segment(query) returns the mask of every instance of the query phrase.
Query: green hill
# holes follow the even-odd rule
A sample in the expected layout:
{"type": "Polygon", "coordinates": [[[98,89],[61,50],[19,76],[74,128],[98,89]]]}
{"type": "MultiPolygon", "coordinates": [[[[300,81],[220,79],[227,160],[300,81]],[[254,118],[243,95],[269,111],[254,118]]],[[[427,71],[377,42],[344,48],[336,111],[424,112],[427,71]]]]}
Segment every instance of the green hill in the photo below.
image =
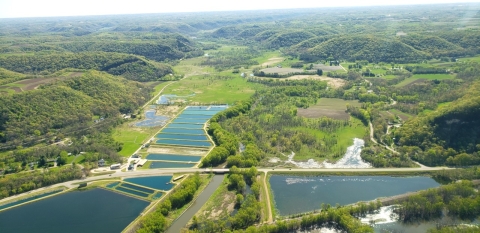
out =
{"type": "Polygon", "coordinates": [[[402,42],[406,44],[411,46],[416,49],[428,53],[433,57],[446,56],[457,56],[465,53],[465,49],[444,39],[440,38],[436,36],[426,35],[409,35],[407,36],[403,36],[399,37],[402,42]]]}
{"type": "Polygon", "coordinates": [[[10,95],[0,96],[0,143],[17,144],[34,141],[46,135],[54,135],[58,133],[70,133],[93,124],[92,116],[101,116],[107,119],[114,117],[121,113],[131,112],[146,101],[149,97],[149,89],[137,82],[130,81],[101,72],[95,71],[89,71],[81,77],[73,78],[45,86],[37,90],[10,95]]]}
{"type": "Polygon", "coordinates": [[[265,43],[267,48],[275,48],[286,47],[294,45],[311,38],[316,36],[315,35],[309,32],[303,31],[290,31],[286,32],[278,33],[271,37],[267,39],[265,43]]]}
{"type": "Polygon", "coordinates": [[[399,145],[404,146],[403,150],[414,158],[428,165],[441,165],[445,164],[454,165],[463,165],[480,164],[480,117],[480,81],[476,81],[470,87],[466,94],[461,98],[446,106],[409,121],[396,132],[395,136],[399,145]]]}
{"type": "Polygon", "coordinates": [[[304,53],[300,54],[300,58],[307,61],[312,61],[323,60],[332,57],[338,60],[348,60],[352,61],[359,60],[367,60],[371,62],[406,62],[422,60],[426,58],[425,53],[419,51],[395,39],[379,37],[372,35],[359,35],[357,36],[346,36],[334,38],[320,44],[304,53]]]}
{"type": "Polygon", "coordinates": [[[0,85],[13,82],[26,78],[26,75],[8,70],[6,69],[0,68],[0,85]]]}
{"type": "Polygon", "coordinates": [[[174,72],[170,66],[158,64],[154,64],[147,61],[136,56],[116,53],[94,52],[87,52],[83,53],[69,53],[29,56],[13,55],[0,57],[0,67],[17,72],[27,74],[50,74],[66,68],[85,69],[93,69],[107,72],[114,75],[121,75],[128,79],[138,81],[151,81],[156,80],[168,74],[174,72]]]}

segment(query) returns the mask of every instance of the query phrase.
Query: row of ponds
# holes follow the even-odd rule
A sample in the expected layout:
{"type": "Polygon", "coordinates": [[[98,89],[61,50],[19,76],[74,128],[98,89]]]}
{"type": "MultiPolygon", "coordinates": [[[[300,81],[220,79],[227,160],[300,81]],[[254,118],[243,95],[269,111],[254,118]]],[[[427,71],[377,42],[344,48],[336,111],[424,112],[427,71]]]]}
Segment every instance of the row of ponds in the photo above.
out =
{"type": "Polygon", "coordinates": [[[202,147],[207,148],[212,146],[203,128],[206,122],[215,114],[227,108],[227,106],[189,106],[168,125],[159,132],[156,136],[156,144],[173,146],[192,147],[202,147]]]}
{"type": "MultiPolygon", "coordinates": [[[[150,201],[160,198],[164,192],[173,188],[174,184],[170,183],[172,176],[153,176],[149,177],[128,178],[121,181],[112,182],[103,188],[97,188],[81,191],[73,191],[55,195],[55,193],[47,193],[52,196],[8,209],[0,210],[0,232],[4,233],[13,232],[37,232],[41,233],[46,232],[50,233],[63,232],[120,232],[136,218],[150,203],[150,201]]],[[[45,193],[34,197],[38,199],[45,197],[45,193]]],[[[28,201],[34,200],[31,196],[28,201]]]]}
{"type": "MultiPolygon", "coordinates": [[[[127,178],[121,181],[112,182],[104,188],[97,188],[85,191],[75,191],[57,195],[27,204],[5,210],[0,212],[0,232],[120,232],[149,205],[150,201],[161,197],[164,192],[171,189],[174,185],[169,182],[173,176],[154,176],[150,177],[127,178]]],[[[277,212],[281,217],[320,209],[322,203],[329,204],[333,206],[337,204],[344,205],[352,204],[361,201],[369,201],[380,197],[384,197],[438,187],[439,185],[436,181],[428,177],[354,176],[309,176],[287,175],[272,175],[269,180],[277,212]]],[[[395,231],[424,232],[436,224],[433,222],[418,223],[415,225],[407,225],[390,221],[384,224],[379,223],[374,226],[377,232],[391,232],[395,231]]],[[[171,227],[176,229],[190,219],[196,211],[200,207],[207,201],[210,194],[218,187],[217,183],[221,182],[222,177],[214,177],[214,182],[205,189],[204,193],[195,203],[195,209],[189,210],[188,214],[181,218],[177,224],[171,227]]]]}

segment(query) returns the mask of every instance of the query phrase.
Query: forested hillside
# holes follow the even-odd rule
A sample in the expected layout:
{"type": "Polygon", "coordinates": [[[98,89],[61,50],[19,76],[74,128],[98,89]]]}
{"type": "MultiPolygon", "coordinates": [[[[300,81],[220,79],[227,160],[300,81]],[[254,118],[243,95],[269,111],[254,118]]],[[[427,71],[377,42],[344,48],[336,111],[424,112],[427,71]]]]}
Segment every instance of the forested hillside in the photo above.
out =
{"type": "Polygon", "coordinates": [[[153,64],[141,58],[131,55],[115,53],[97,52],[86,52],[82,53],[55,53],[47,55],[13,55],[0,57],[0,67],[13,71],[26,74],[34,74],[47,75],[66,68],[85,69],[93,69],[106,72],[115,75],[121,75],[128,79],[138,81],[150,81],[157,80],[164,76],[173,72],[172,68],[167,65],[157,64],[153,64]]]}
{"type": "Polygon", "coordinates": [[[93,125],[93,117],[114,118],[119,114],[132,112],[149,98],[148,88],[137,83],[96,71],[90,71],[80,77],[57,82],[37,90],[10,95],[0,96],[0,142],[6,145],[24,145],[24,143],[34,143],[46,137],[53,137],[59,134],[70,134],[75,131],[83,129],[93,125]]]}
{"type": "Polygon", "coordinates": [[[360,60],[367,60],[370,62],[404,62],[419,61],[425,59],[427,56],[423,52],[416,50],[410,46],[406,45],[395,39],[384,38],[373,35],[354,35],[350,36],[345,36],[332,39],[318,45],[299,56],[303,60],[311,61],[324,60],[330,57],[332,57],[337,60],[347,60],[351,61],[360,60]]]}
{"type": "MultiPolygon", "coordinates": [[[[454,101],[445,107],[439,107],[436,111],[432,111],[409,121],[395,134],[398,145],[403,146],[402,150],[406,153],[410,154],[413,158],[429,165],[440,165],[445,164],[462,166],[476,164],[480,164],[480,118],[478,117],[480,113],[480,81],[477,80],[470,84],[469,88],[463,96],[459,99],[454,101]]],[[[476,72],[479,71],[477,66],[476,72]]]]}

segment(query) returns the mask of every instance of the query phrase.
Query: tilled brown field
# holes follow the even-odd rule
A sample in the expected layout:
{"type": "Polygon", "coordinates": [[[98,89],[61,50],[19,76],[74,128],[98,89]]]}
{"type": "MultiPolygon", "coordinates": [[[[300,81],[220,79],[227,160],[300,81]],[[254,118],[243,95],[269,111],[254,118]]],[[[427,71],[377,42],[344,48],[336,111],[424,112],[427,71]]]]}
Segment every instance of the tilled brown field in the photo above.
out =
{"type": "Polygon", "coordinates": [[[330,109],[310,108],[306,109],[300,108],[298,109],[297,110],[297,115],[300,116],[308,118],[317,118],[326,117],[339,120],[348,120],[349,118],[349,114],[344,111],[346,110],[334,110],[330,109]]]}

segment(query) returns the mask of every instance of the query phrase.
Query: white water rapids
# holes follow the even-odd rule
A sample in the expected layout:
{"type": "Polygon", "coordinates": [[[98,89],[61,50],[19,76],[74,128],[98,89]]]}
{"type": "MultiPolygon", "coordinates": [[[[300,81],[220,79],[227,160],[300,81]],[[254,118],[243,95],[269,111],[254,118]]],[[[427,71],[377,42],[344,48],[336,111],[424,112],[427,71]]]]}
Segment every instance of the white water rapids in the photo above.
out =
{"type": "Polygon", "coordinates": [[[301,168],[368,168],[373,167],[368,163],[363,161],[360,156],[362,149],[364,146],[364,140],[356,138],[354,138],[354,143],[352,146],[348,147],[346,152],[344,156],[340,160],[335,163],[329,163],[327,162],[319,163],[312,159],[310,159],[305,162],[298,162],[293,160],[295,153],[293,152],[287,156],[288,160],[284,163],[290,163],[295,165],[301,168]]]}

